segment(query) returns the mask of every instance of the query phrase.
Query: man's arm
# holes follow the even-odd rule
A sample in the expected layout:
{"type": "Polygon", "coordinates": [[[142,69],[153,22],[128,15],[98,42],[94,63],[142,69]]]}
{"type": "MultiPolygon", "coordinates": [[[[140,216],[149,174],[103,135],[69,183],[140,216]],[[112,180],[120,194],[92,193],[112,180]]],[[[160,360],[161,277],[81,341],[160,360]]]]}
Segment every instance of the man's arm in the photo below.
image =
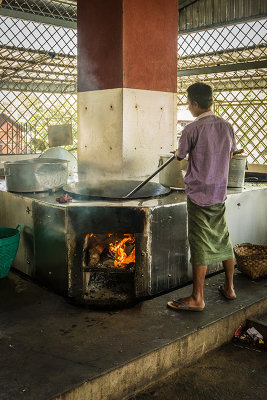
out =
{"type": "MultiPolygon", "coordinates": [[[[236,149],[236,142],[234,130],[232,125],[230,125],[231,134],[232,138],[232,144],[230,152],[230,159],[231,159],[233,155],[238,154],[239,154],[239,150],[236,149]]],[[[243,152],[243,149],[241,149],[240,153],[243,152]]]]}
{"type": "Polygon", "coordinates": [[[179,141],[178,148],[174,153],[178,161],[180,161],[186,158],[187,154],[189,154],[191,147],[191,132],[187,129],[185,128],[182,132],[181,136],[179,141]]]}

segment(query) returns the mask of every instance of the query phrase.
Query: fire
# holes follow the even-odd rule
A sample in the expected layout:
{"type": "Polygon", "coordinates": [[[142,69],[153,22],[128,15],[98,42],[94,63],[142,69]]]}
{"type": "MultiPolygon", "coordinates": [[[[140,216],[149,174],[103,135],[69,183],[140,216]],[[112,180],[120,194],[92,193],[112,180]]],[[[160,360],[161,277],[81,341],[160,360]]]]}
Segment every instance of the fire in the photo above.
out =
{"type": "Polygon", "coordinates": [[[99,265],[121,268],[126,268],[126,266],[132,263],[135,263],[135,234],[98,234],[88,233],[85,237],[83,248],[83,262],[87,265],[91,267],[95,267],[99,265]]]}
{"type": "Polygon", "coordinates": [[[123,268],[127,265],[135,262],[135,246],[128,256],[126,252],[126,247],[135,243],[135,236],[130,234],[125,234],[123,239],[119,241],[115,241],[114,243],[110,243],[109,245],[109,249],[110,251],[113,255],[115,260],[114,261],[114,266],[118,267],[123,268]]]}

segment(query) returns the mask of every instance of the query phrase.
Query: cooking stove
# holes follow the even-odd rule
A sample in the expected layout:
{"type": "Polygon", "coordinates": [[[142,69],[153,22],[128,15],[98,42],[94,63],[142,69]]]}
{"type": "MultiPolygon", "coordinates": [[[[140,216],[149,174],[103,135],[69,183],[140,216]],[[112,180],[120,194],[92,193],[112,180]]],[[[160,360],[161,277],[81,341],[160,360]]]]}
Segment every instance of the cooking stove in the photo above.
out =
{"type": "MultiPolygon", "coordinates": [[[[73,199],[71,203],[59,204],[56,200],[64,191],[20,194],[7,192],[4,181],[0,182],[0,225],[11,227],[22,226],[22,231],[19,249],[13,265],[16,269],[56,292],[69,298],[79,304],[107,306],[127,305],[140,299],[171,290],[189,282],[193,277],[187,238],[186,196],[184,191],[172,191],[164,196],[151,198],[128,200],[97,200],[73,199]],[[119,261],[113,249],[126,238],[130,238],[125,249],[126,259],[119,261]]],[[[226,204],[226,217],[233,245],[244,242],[259,244],[266,244],[267,231],[266,222],[266,197],[267,185],[263,186],[247,186],[243,189],[229,189],[226,204]]],[[[221,262],[208,266],[208,275],[222,269],[221,262]]]]}
{"type": "Polygon", "coordinates": [[[7,192],[2,184],[0,199],[2,205],[0,215],[1,225],[11,226],[21,224],[22,228],[21,240],[18,253],[13,266],[18,270],[30,276],[37,281],[59,293],[69,297],[78,303],[105,305],[127,304],[141,298],[164,292],[187,282],[189,278],[188,265],[186,198],[184,192],[173,192],[161,197],[119,201],[74,199],[68,204],[59,204],[56,200],[64,191],[35,193],[17,193],[7,192]],[[117,245],[125,238],[132,238],[126,259],[134,249],[135,257],[128,263],[116,261],[115,253],[111,254],[110,244],[117,245]],[[93,261],[98,252],[98,260],[93,261]]]}

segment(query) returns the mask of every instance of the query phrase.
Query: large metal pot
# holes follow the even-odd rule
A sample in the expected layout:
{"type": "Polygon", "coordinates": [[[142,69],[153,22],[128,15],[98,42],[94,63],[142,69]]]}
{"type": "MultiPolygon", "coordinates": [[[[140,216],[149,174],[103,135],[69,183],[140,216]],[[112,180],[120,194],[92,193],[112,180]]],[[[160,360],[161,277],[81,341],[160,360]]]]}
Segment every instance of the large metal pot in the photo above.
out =
{"type": "Polygon", "coordinates": [[[8,191],[17,192],[38,192],[61,187],[67,183],[68,175],[68,160],[49,158],[42,159],[38,158],[37,159],[13,161],[4,162],[4,173],[6,180],[6,186],[8,191]]]}
{"type": "Polygon", "coordinates": [[[227,187],[240,188],[244,187],[245,173],[247,159],[246,156],[239,155],[235,155],[230,159],[228,178],[228,182],[227,187]]]}
{"type": "MultiPolygon", "coordinates": [[[[184,188],[185,186],[184,181],[184,177],[186,173],[188,162],[187,160],[183,160],[179,161],[175,159],[161,171],[160,170],[159,177],[159,183],[163,185],[172,187],[177,188],[184,188]]],[[[172,155],[170,154],[166,155],[160,155],[159,163],[159,167],[160,166],[172,155]]]]}

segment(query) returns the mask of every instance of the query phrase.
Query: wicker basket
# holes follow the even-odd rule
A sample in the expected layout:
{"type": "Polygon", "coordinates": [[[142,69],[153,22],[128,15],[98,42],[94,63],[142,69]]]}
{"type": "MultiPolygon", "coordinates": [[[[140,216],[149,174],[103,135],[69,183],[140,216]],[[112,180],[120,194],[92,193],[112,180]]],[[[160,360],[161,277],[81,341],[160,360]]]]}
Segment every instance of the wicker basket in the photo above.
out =
{"type": "Polygon", "coordinates": [[[250,278],[255,279],[263,277],[267,275],[267,246],[261,245],[256,245],[248,243],[243,243],[234,246],[234,251],[236,259],[238,271],[239,270],[250,277],[250,278]]]}

